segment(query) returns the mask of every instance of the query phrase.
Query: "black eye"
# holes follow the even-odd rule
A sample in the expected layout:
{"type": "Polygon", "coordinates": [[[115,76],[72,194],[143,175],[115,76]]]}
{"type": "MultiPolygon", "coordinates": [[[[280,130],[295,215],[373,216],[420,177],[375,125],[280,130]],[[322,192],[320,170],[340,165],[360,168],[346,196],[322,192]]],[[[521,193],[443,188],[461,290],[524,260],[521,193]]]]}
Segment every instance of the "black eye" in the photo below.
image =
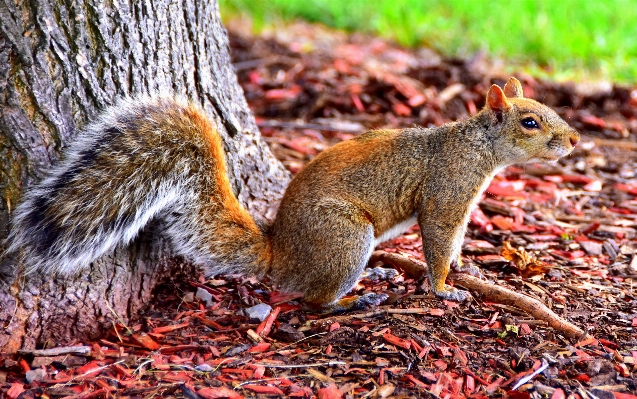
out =
{"type": "Polygon", "coordinates": [[[528,129],[539,129],[539,125],[536,121],[536,120],[530,117],[528,117],[521,120],[521,122],[522,126],[528,129]]]}

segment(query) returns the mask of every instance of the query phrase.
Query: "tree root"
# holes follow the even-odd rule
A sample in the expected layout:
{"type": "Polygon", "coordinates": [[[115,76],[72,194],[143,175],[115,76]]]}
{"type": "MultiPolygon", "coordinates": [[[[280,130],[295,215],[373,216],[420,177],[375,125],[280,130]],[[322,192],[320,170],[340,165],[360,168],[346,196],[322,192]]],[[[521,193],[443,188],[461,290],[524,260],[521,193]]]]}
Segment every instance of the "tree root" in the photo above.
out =
{"type": "MultiPolygon", "coordinates": [[[[449,275],[449,280],[455,284],[460,285],[475,293],[485,296],[496,302],[517,307],[537,319],[547,322],[548,325],[571,339],[582,340],[590,336],[586,332],[556,314],[540,301],[530,297],[490,283],[469,275],[460,273],[453,273],[449,275]]],[[[397,254],[383,251],[374,251],[370,261],[380,261],[390,266],[399,268],[412,278],[420,278],[428,275],[427,267],[424,262],[397,254]]]]}

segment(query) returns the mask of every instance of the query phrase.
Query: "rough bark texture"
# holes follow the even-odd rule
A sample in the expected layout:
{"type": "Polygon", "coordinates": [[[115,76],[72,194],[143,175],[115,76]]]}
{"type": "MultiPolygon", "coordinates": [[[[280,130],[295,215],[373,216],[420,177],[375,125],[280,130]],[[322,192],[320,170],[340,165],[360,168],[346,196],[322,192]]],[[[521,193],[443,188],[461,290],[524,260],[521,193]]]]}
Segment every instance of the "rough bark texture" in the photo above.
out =
{"type": "MultiPolygon", "coordinates": [[[[41,179],[73,141],[79,129],[103,107],[119,96],[145,92],[169,91],[198,101],[220,126],[228,156],[229,174],[241,201],[253,215],[271,219],[289,176],[263,143],[230,63],[227,34],[220,23],[216,1],[176,0],[104,1],[98,0],[70,1],[35,0],[28,2],[0,1],[0,239],[7,237],[11,210],[19,200],[21,191],[41,179]]],[[[109,306],[125,321],[133,319],[152,297],[153,289],[171,276],[193,272],[194,268],[179,258],[172,257],[167,243],[158,232],[148,231],[131,245],[99,260],[86,273],[71,279],[58,279],[47,276],[21,276],[15,260],[6,257],[0,264],[0,351],[14,351],[21,347],[29,348],[49,342],[60,344],[94,337],[103,332],[114,318],[109,306]]]]}

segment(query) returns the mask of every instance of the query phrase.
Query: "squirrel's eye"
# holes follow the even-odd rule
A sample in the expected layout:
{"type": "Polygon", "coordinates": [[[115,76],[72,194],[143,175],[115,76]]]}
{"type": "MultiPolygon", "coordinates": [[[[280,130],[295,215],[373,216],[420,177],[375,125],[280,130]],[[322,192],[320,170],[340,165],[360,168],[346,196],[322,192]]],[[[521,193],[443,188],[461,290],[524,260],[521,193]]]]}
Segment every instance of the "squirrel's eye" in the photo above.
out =
{"type": "Polygon", "coordinates": [[[521,120],[521,122],[522,126],[528,129],[539,129],[539,125],[536,120],[530,117],[528,117],[521,120]]]}

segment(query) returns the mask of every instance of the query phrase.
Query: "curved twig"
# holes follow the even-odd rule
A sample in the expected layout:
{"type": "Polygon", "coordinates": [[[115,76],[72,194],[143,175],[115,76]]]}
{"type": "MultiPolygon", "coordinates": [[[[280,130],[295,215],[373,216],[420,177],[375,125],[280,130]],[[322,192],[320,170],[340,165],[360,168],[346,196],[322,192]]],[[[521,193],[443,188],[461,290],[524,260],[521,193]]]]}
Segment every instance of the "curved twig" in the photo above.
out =
{"type": "MultiPolygon", "coordinates": [[[[539,320],[547,321],[548,325],[570,338],[580,340],[584,339],[589,336],[585,331],[557,315],[539,300],[490,283],[467,274],[457,273],[451,273],[448,278],[453,282],[481,295],[487,296],[492,300],[499,303],[517,307],[539,320]]],[[[383,251],[375,251],[370,259],[382,261],[387,264],[401,269],[412,278],[420,278],[427,275],[427,267],[424,262],[397,254],[383,251]]]]}

